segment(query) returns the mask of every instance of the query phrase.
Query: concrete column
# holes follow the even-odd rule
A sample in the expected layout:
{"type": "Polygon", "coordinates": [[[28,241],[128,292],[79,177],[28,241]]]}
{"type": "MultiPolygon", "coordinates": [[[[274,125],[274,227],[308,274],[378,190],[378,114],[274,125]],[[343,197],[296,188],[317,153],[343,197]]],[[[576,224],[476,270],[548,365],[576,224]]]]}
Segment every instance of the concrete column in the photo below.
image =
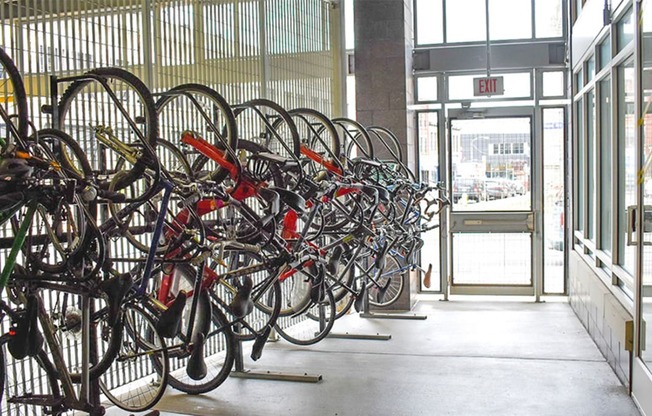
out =
{"type": "MultiPolygon", "coordinates": [[[[366,126],[376,125],[388,128],[398,137],[402,147],[404,162],[414,171],[416,167],[416,121],[414,112],[408,109],[414,102],[414,88],[412,70],[413,27],[412,0],[355,0],[354,6],[355,38],[355,67],[357,120],[366,126]]],[[[394,309],[410,309],[414,302],[414,294],[418,287],[416,275],[412,274],[402,298],[394,305],[394,309]]],[[[380,145],[373,148],[378,152],[380,145]]]]}

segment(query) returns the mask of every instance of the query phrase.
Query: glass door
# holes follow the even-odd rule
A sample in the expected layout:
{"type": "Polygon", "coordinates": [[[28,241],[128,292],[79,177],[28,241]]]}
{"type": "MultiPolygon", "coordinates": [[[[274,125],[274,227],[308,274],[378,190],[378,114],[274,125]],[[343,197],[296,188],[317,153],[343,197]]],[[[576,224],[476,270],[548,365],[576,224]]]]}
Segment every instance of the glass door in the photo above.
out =
{"type": "Polygon", "coordinates": [[[452,110],[448,112],[449,146],[449,173],[452,204],[450,219],[450,269],[450,294],[521,295],[534,295],[533,258],[535,219],[533,205],[535,188],[533,177],[533,112],[529,109],[512,109],[502,108],[470,111],[452,110]]]}

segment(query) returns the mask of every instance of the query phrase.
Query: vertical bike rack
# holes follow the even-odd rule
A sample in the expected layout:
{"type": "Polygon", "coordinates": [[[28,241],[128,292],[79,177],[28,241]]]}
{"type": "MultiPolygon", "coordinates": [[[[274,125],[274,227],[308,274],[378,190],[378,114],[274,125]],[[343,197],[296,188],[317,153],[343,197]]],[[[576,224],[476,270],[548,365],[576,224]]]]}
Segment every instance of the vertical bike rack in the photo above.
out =
{"type": "MultiPolygon", "coordinates": [[[[244,367],[244,361],[242,344],[242,340],[238,339],[235,344],[235,357],[234,370],[231,371],[230,376],[236,378],[264,380],[285,381],[311,383],[318,383],[323,379],[322,375],[312,375],[307,373],[301,374],[296,374],[271,371],[255,371],[249,370],[244,367]]],[[[236,324],[235,328],[237,332],[240,332],[240,324],[236,324]]]]}

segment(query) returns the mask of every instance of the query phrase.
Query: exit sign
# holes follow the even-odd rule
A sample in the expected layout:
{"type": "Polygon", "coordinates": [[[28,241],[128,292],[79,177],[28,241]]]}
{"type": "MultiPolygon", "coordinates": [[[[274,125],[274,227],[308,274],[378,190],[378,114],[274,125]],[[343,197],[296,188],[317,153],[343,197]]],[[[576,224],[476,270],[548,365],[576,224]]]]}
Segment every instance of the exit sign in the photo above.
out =
{"type": "Polygon", "coordinates": [[[473,79],[474,85],[474,96],[484,96],[503,95],[504,93],[503,76],[497,77],[489,77],[475,78],[473,79]]]}

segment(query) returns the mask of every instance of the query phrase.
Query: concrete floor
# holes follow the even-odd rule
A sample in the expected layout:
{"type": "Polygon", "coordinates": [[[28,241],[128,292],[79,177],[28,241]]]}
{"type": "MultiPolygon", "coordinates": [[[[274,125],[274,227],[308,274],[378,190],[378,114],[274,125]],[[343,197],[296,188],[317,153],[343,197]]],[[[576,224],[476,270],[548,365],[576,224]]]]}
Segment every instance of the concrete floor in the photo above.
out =
{"type": "MultiPolygon", "coordinates": [[[[415,311],[427,315],[427,320],[419,321],[361,319],[355,314],[337,322],[333,331],[369,334],[391,334],[392,340],[385,341],[327,339],[312,347],[297,347],[282,341],[268,344],[259,362],[246,361],[247,368],[260,371],[320,374],[324,379],[316,384],[257,380],[229,379],[213,393],[193,397],[169,390],[157,407],[165,415],[317,415],[345,416],[374,415],[591,415],[639,415],[637,408],[567,303],[443,302],[419,302],[415,311]]],[[[115,409],[109,409],[108,415],[125,414],[115,409]]],[[[245,345],[246,356],[250,349],[245,345]]]]}

